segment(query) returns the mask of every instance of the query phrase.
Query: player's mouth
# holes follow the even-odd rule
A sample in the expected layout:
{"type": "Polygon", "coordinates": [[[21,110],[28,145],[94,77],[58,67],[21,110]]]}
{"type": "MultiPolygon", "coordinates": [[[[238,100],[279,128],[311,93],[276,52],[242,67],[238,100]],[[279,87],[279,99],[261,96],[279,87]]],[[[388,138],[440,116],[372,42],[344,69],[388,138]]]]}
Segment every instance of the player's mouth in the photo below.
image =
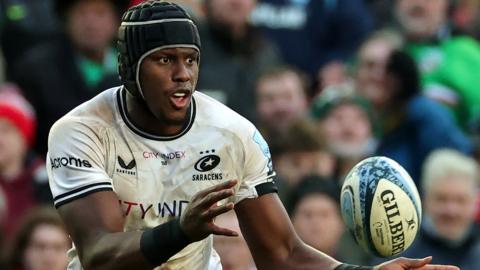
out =
{"type": "Polygon", "coordinates": [[[191,95],[191,91],[189,90],[178,90],[173,92],[170,96],[170,102],[173,108],[177,110],[179,110],[183,109],[189,105],[190,103],[191,95]]]}

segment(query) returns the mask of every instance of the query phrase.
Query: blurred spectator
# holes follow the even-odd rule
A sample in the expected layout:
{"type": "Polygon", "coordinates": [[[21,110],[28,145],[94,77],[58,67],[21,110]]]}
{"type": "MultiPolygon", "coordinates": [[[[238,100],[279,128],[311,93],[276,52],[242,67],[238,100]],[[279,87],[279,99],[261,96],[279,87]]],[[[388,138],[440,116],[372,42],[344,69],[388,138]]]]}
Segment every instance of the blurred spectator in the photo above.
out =
{"type": "Polygon", "coordinates": [[[129,3],[125,0],[118,1],[110,0],[56,0],[56,9],[62,20],[65,37],[53,44],[38,47],[29,51],[15,69],[15,78],[36,110],[39,121],[36,150],[42,154],[46,153],[48,131],[54,122],[74,107],[96,95],[102,90],[119,84],[117,72],[117,54],[112,46],[119,20],[119,11],[129,3]]]}
{"type": "Polygon", "coordinates": [[[0,0],[0,44],[5,58],[7,74],[10,80],[12,68],[19,59],[29,50],[38,45],[47,43],[58,36],[60,29],[58,20],[54,13],[53,0],[0,0]]]}
{"type": "Polygon", "coordinates": [[[465,153],[472,153],[471,145],[468,139],[456,125],[453,118],[442,106],[420,94],[420,87],[419,74],[414,60],[405,52],[394,50],[388,57],[382,82],[383,87],[376,89],[382,92],[379,99],[375,103],[377,112],[381,117],[382,137],[375,155],[382,155],[394,159],[408,171],[418,186],[421,174],[421,167],[426,157],[434,150],[440,148],[453,148],[465,153]]]}
{"type": "Polygon", "coordinates": [[[249,249],[240,229],[237,217],[234,211],[230,211],[217,217],[214,223],[218,226],[236,231],[239,235],[236,237],[230,237],[214,235],[213,240],[214,249],[216,250],[220,257],[223,270],[252,270],[256,269],[254,262],[249,249]]]}
{"type": "Polygon", "coordinates": [[[478,40],[480,40],[480,1],[476,0],[457,0],[452,10],[452,16],[453,24],[463,32],[473,37],[478,40]]]}
{"type": "Polygon", "coordinates": [[[277,51],[270,42],[266,40],[260,32],[249,24],[248,18],[255,5],[256,0],[205,0],[203,4],[207,20],[199,24],[199,28],[202,44],[202,56],[201,63],[202,67],[200,71],[197,88],[224,103],[242,115],[251,120],[255,119],[254,108],[255,82],[261,73],[279,64],[280,60],[277,51]]]}
{"type": "Polygon", "coordinates": [[[131,0],[129,6],[129,7],[137,5],[143,2],[145,0],[131,0]]]}
{"type": "Polygon", "coordinates": [[[369,259],[365,252],[362,252],[358,246],[354,244],[354,240],[345,229],[341,215],[339,202],[340,198],[339,194],[340,189],[336,183],[326,180],[316,176],[309,176],[302,179],[298,186],[293,190],[289,197],[288,210],[295,229],[301,239],[314,248],[336,258],[350,263],[361,264],[365,264],[369,259]],[[348,241],[350,245],[342,245],[341,241],[348,241]]]}
{"type": "Polygon", "coordinates": [[[305,76],[298,71],[290,67],[284,66],[274,68],[261,75],[256,84],[256,97],[257,125],[268,142],[272,136],[277,136],[281,133],[285,133],[294,123],[306,117],[308,103],[306,94],[307,82],[305,76]]]}
{"type": "Polygon", "coordinates": [[[480,231],[474,219],[477,206],[476,201],[478,193],[478,185],[479,175],[478,166],[474,160],[456,151],[448,149],[442,149],[432,153],[425,162],[422,184],[424,192],[423,202],[424,206],[423,220],[419,234],[413,244],[402,256],[413,257],[433,256],[433,264],[453,264],[464,270],[480,270],[480,231]]]}
{"type": "Polygon", "coordinates": [[[34,209],[28,214],[16,233],[14,241],[11,247],[10,253],[7,259],[8,265],[8,269],[13,270],[66,270],[68,261],[67,258],[67,251],[71,246],[71,242],[60,218],[54,208],[45,207],[45,208],[34,209]]]}
{"type": "Polygon", "coordinates": [[[357,54],[354,73],[355,89],[371,103],[376,108],[382,107],[385,102],[387,91],[382,90],[384,86],[383,83],[386,63],[389,56],[394,49],[401,49],[403,45],[403,41],[400,35],[392,31],[380,30],[371,34],[365,42],[361,46],[357,54]]]}
{"type": "Polygon", "coordinates": [[[449,7],[449,0],[435,0],[431,1],[411,0],[395,0],[395,16],[400,28],[408,41],[416,42],[429,41],[434,41],[430,39],[438,39],[447,38],[451,35],[453,30],[450,24],[448,15],[449,7]]]}
{"type": "Polygon", "coordinates": [[[311,175],[317,175],[326,179],[330,179],[334,175],[335,162],[334,158],[328,151],[324,143],[323,137],[314,124],[306,120],[300,120],[292,125],[286,132],[272,138],[269,142],[273,162],[276,166],[277,182],[280,197],[284,202],[288,195],[289,191],[297,185],[303,177],[311,175]]]}
{"type": "Polygon", "coordinates": [[[480,77],[477,72],[480,68],[480,45],[472,38],[458,35],[451,26],[448,15],[451,1],[447,0],[434,0],[430,1],[418,0],[396,0],[395,11],[397,20],[407,41],[406,46],[407,52],[413,56],[421,70],[423,90],[427,96],[442,103],[453,112],[457,121],[462,128],[468,128],[471,123],[480,120],[480,77]]]}
{"type": "MultiPolygon", "coordinates": [[[[373,22],[363,0],[335,0],[329,1],[307,0],[259,0],[251,19],[254,24],[263,28],[267,34],[279,47],[285,61],[309,74],[312,78],[316,78],[321,68],[331,68],[326,65],[332,63],[343,63],[351,57],[364,38],[372,28],[373,22]]],[[[342,71],[335,64],[331,67],[337,71],[342,71]]],[[[336,77],[342,77],[342,75],[334,72],[336,77]]]]}
{"type": "Polygon", "coordinates": [[[350,78],[348,75],[348,71],[347,66],[344,62],[338,61],[333,61],[329,63],[329,64],[322,68],[317,72],[315,80],[316,88],[312,89],[310,94],[314,96],[321,92],[324,89],[328,87],[343,84],[349,83],[350,78]]]}
{"type": "Polygon", "coordinates": [[[2,220],[1,226],[2,232],[6,235],[10,235],[16,227],[19,221],[27,211],[38,203],[51,201],[51,194],[49,189],[44,160],[33,154],[30,150],[34,140],[36,121],[34,113],[31,107],[13,85],[7,85],[0,88],[0,188],[5,192],[7,208],[6,218],[2,220]]]}
{"type": "Polygon", "coordinates": [[[375,137],[376,125],[377,121],[374,117],[372,108],[366,99],[357,95],[351,85],[345,84],[344,85],[332,86],[325,89],[313,102],[311,112],[312,116],[318,123],[325,136],[325,143],[330,152],[336,157],[336,179],[342,182],[344,178],[353,166],[361,160],[374,153],[377,145],[377,141],[375,137]]]}

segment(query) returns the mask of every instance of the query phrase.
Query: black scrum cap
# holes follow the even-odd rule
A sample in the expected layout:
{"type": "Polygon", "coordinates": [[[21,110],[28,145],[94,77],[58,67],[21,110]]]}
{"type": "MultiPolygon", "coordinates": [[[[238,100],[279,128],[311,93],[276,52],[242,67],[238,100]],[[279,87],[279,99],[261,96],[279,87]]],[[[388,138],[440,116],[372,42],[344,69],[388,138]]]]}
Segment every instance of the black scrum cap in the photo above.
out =
{"type": "Polygon", "coordinates": [[[200,52],[200,39],[197,27],[191,18],[184,9],[173,3],[158,1],[147,1],[129,9],[123,16],[121,25],[119,29],[117,46],[119,54],[119,74],[122,81],[127,90],[134,96],[144,98],[139,79],[139,70],[141,63],[146,56],[160,49],[172,47],[186,47],[193,48],[200,52]]]}

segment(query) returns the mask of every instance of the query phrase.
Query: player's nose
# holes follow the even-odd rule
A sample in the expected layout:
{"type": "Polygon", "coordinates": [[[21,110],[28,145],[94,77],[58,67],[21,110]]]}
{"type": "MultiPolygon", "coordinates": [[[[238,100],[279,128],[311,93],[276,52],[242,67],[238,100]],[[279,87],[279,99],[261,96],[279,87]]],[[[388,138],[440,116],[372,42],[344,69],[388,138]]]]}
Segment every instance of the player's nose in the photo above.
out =
{"type": "Polygon", "coordinates": [[[191,79],[191,75],[190,71],[188,67],[185,63],[180,62],[175,64],[173,69],[172,76],[172,80],[176,82],[186,82],[190,80],[191,79]]]}

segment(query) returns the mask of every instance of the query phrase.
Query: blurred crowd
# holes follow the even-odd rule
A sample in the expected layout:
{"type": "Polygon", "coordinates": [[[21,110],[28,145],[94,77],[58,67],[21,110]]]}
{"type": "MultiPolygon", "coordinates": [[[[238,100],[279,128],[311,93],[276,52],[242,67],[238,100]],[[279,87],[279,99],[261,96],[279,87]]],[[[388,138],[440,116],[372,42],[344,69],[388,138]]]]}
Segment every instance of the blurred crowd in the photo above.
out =
{"type": "MultiPolygon", "coordinates": [[[[424,209],[423,222],[415,243],[404,255],[415,257],[434,255],[433,262],[458,265],[464,270],[480,269],[480,201],[478,196],[480,147],[480,0],[177,0],[197,21],[202,41],[201,66],[197,89],[219,100],[256,124],[270,145],[280,196],[300,237],[311,246],[348,263],[371,264],[383,261],[361,251],[344,227],[340,212],[339,193],[343,180],[354,164],[369,156],[382,155],[396,160],[410,173],[420,192],[424,209]]],[[[115,39],[121,15],[129,6],[143,2],[136,0],[0,0],[0,196],[0,269],[25,270],[65,270],[70,240],[52,204],[45,167],[48,131],[54,122],[73,108],[108,88],[119,85],[115,39]]],[[[256,269],[244,239],[240,238],[215,237],[214,243],[225,269],[256,269]]],[[[234,212],[220,217],[217,222],[239,230],[234,212]]]]}

